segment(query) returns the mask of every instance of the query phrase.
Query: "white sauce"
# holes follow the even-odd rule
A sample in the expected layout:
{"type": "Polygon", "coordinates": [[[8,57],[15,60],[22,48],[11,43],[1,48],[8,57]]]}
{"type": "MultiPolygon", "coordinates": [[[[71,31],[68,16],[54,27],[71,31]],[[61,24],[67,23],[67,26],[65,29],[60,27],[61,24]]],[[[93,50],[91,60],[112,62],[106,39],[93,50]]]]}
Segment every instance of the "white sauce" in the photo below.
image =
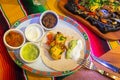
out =
{"type": "Polygon", "coordinates": [[[26,38],[30,41],[37,41],[42,35],[41,31],[40,30],[37,26],[33,25],[34,26],[31,26],[28,28],[27,29],[25,32],[26,38]]]}
{"type": "Polygon", "coordinates": [[[70,55],[72,59],[76,61],[80,58],[81,54],[82,53],[80,53],[83,47],[82,40],[78,40],[77,43],[77,45],[72,49],[71,54],[72,55],[70,55]]]}

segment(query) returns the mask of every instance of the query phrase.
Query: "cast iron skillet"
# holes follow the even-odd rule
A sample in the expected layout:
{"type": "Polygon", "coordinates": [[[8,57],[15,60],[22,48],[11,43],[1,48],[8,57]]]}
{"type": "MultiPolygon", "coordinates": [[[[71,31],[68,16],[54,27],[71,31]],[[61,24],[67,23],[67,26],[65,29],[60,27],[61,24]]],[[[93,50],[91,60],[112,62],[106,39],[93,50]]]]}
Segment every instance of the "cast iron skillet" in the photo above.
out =
{"type": "Polygon", "coordinates": [[[120,39],[120,35],[118,34],[120,34],[120,30],[119,30],[112,32],[105,33],[100,31],[96,26],[100,24],[101,26],[101,23],[98,24],[98,23],[96,20],[97,24],[93,25],[95,23],[91,23],[94,22],[93,19],[89,18],[89,20],[88,21],[83,18],[87,16],[85,15],[81,15],[84,17],[82,17],[79,15],[78,15],[75,13],[70,12],[70,10],[68,10],[65,8],[65,4],[66,5],[68,0],[60,0],[58,3],[58,7],[60,8],[62,12],[74,19],[76,19],[86,26],[86,27],[92,31],[96,34],[104,39],[109,40],[119,40],[120,39]],[[89,21],[93,20],[92,21],[92,22],[89,21]]]}

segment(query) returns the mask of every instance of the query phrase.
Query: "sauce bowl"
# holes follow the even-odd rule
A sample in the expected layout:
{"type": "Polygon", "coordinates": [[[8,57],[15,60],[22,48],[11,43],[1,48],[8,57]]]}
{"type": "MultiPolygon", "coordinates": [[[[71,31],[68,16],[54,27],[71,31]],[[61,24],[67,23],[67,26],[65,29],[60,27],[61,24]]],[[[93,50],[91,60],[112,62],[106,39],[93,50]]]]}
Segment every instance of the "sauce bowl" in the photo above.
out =
{"type": "Polygon", "coordinates": [[[26,40],[25,39],[24,33],[20,30],[18,29],[10,29],[6,31],[3,37],[4,44],[10,49],[20,49],[18,48],[22,47],[26,40]]]}

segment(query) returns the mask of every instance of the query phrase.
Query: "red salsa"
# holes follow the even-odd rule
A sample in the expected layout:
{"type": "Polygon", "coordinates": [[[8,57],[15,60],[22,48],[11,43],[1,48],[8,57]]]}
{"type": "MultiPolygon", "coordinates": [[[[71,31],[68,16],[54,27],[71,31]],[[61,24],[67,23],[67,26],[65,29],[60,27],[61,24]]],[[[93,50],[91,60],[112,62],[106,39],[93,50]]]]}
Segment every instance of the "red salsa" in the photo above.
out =
{"type": "Polygon", "coordinates": [[[8,45],[9,44],[11,46],[16,47],[20,46],[23,42],[23,38],[24,39],[22,35],[18,32],[14,31],[10,31],[6,36],[5,39],[8,45]]]}

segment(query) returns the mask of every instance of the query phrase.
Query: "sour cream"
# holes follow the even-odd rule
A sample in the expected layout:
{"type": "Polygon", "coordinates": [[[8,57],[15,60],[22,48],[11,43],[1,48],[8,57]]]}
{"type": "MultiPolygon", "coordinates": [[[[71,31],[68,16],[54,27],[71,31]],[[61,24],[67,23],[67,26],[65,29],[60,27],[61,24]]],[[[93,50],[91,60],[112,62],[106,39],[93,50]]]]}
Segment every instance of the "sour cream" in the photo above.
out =
{"type": "Polygon", "coordinates": [[[39,41],[43,34],[43,30],[41,26],[38,24],[30,24],[25,30],[25,35],[28,41],[33,41],[34,42],[39,41]]]}
{"type": "Polygon", "coordinates": [[[77,44],[72,50],[70,54],[71,58],[72,59],[76,61],[79,60],[80,57],[82,56],[81,53],[80,53],[83,48],[83,45],[82,40],[78,40],[77,43],[77,44]]]}

